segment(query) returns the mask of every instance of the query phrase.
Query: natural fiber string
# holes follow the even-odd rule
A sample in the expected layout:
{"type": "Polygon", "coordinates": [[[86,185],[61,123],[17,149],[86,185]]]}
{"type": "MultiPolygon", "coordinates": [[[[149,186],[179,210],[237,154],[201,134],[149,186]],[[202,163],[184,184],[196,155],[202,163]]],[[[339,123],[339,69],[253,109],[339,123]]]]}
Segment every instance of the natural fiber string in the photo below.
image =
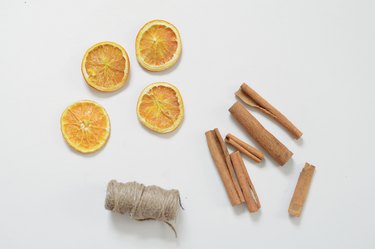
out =
{"type": "Polygon", "coordinates": [[[112,211],[123,214],[127,214],[131,217],[139,221],[152,220],[156,220],[164,222],[171,227],[177,237],[176,230],[170,222],[175,220],[178,212],[178,207],[181,206],[181,202],[178,190],[165,190],[157,186],[148,186],[135,182],[122,183],[115,180],[112,180],[108,183],[105,204],[105,208],[112,211]]]}

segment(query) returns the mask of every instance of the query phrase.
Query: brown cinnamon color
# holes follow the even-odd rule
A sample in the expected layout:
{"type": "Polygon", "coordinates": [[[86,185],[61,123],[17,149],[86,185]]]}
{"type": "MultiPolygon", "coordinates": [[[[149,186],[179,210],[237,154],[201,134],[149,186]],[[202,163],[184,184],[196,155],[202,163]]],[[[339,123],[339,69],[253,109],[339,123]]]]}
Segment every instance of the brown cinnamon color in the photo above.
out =
{"type": "Polygon", "coordinates": [[[218,170],[221,178],[223,182],[229,198],[232,205],[236,205],[240,204],[245,201],[244,197],[234,172],[233,166],[228,153],[226,146],[218,129],[214,129],[206,132],[205,134],[206,136],[207,142],[211,155],[218,170]]]}
{"type": "Polygon", "coordinates": [[[251,181],[240,153],[241,152],[237,151],[235,152],[230,154],[230,156],[239,182],[249,211],[254,212],[258,211],[261,206],[256,192],[254,187],[251,181]]]}
{"type": "Polygon", "coordinates": [[[236,102],[229,110],[234,117],[245,129],[252,138],[265,150],[266,150],[269,154],[278,164],[283,165],[292,157],[293,153],[275,137],[263,127],[257,119],[249,112],[246,109],[243,105],[238,102],[236,102]]]}
{"type": "Polygon", "coordinates": [[[279,111],[262,97],[255,91],[245,83],[243,83],[240,88],[236,93],[236,96],[239,98],[245,103],[250,106],[258,109],[264,113],[268,115],[283,126],[293,137],[297,139],[302,136],[302,132],[290,121],[279,111]]]}
{"type": "Polygon", "coordinates": [[[235,136],[231,134],[227,134],[226,139],[225,137],[225,142],[231,145],[237,149],[241,152],[246,155],[252,159],[257,163],[258,163],[264,158],[264,154],[262,152],[248,144],[241,140],[235,136]]]}
{"type": "Polygon", "coordinates": [[[298,217],[300,216],[307,196],[311,183],[312,177],[314,173],[315,169],[315,166],[311,165],[307,162],[301,172],[292,198],[290,204],[288,211],[291,216],[295,216],[298,217]]]}

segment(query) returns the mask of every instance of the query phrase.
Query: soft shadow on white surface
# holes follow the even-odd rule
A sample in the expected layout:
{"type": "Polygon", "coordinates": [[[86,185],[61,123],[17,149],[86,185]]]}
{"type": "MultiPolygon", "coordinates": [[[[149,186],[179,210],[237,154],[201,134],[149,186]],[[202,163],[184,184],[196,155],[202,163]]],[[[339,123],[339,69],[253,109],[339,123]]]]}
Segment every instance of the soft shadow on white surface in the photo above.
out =
{"type": "Polygon", "coordinates": [[[331,248],[350,249],[360,247],[366,249],[375,248],[373,237],[375,199],[370,197],[375,186],[372,151],[375,134],[375,116],[371,107],[375,106],[375,76],[374,72],[375,36],[373,31],[375,1],[366,0],[352,1],[325,0],[311,1],[175,1],[171,0],[139,1],[113,0],[108,3],[103,1],[26,1],[0,1],[1,46],[2,50],[0,79],[3,94],[0,99],[4,121],[0,125],[2,131],[0,193],[5,204],[1,206],[0,219],[1,249],[36,248],[66,249],[74,246],[83,249],[99,249],[150,248],[154,249],[235,248],[275,248],[302,249],[331,248]],[[202,128],[219,126],[222,132],[232,131],[259,148],[234,121],[230,121],[228,109],[235,100],[233,94],[243,81],[259,83],[253,86],[303,131],[303,139],[292,143],[292,138],[262,115],[251,111],[277,137],[286,142],[295,153],[294,160],[281,168],[266,156],[264,169],[245,162],[262,204],[262,214],[251,215],[244,206],[233,211],[202,134],[202,128]],[[181,228],[177,224],[178,240],[167,225],[154,221],[136,222],[123,215],[113,216],[103,209],[104,182],[114,178],[177,186],[184,193],[183,204],[188,210],[179,214],[178,221],[184,220],[181,228]],[[85,155],[67,150],[59,128],[59,118],[65,106],[84,97],[104,103],[116,128],[105,151],[85,155]],[[144,84],[165,79],[181,87],[189,118],[178,134],[159,135],[140,129],[135,114],[136,101],[144,84]],[[84,50],[93,41],[112,40],[127,45],[132,66],[128,86],[114,93],[102,93],[88,88],[79,70],[84,50]],[[183,55],[175,66],[163,72],[143,72],[135,58],[134,39],[141,25],[153,18],[165,18],[180,28],[183,41],[183,55]],[[300,218],[289,217],[288,208],[299,174],[305,160],[319,167],[313,178],[310,191],[300,218]],[[356,208],[343,208],[348,202],[348,196],[355,196],[356,208]],[[358,218],[358,209],[365,218],[358,218]],[[257,222],[250,220],[261,216],[257,222]]]}
{"type": "Polygon", "coordinates": [[[298,138],[300,139],[295,140],[297,145],[302,147],[304,143],[303,134],[302,137],[298,138]]]}
{"type": "Polygon", "coordinates": [[[299,226],[301,223],[301,217],[294,217],[290,215],[289,214],[289,219],[293,225],[299,226]]]}
{"type": "Polygon", "coordinates": [[[244,204],[240,204],[242,205],[233,206],[233,210],[236,215],[240,215],[246,212],[246,206],[244,204]]]}
{"type": "MultiPolygon", "coordinates": [[[[145,221],[139,221],[132,219],[127,215],[117,214],[119,213],[110,212],[110,218],[113,225],[114,229],[125,236],[132,236],[139,237],[143,239],[159,238],[169,242],[178,244],[178,237],[177,239],[174,232],[168,225],[163,222],[151,220],[145,221]]],[[[175,223],[172,223],[176,231],[178,236],[182,234],[182,219],[183,215],[180,209],[175,223]]]]}
{"type": "Polygon", "coordinates": [[[233,206],[233,211],[236,215],[240,216],[241,215],[249,215],[251,219],[251,220],[256,222],[259,221],[259,220],[261,216],[261,209],[254,213],[250,213],[247,208],[246,203],[242,203],[242,204],[235,206],[233,206]]]}
{"type": "MultiPolygon", "coordinates": [[[[277,166],[284,175],[291,175],[295,169],[294,163],[295,165],[293,157],[291,158],[282,166],[277,166]]],[[[278,164],[276,163],[275,163],[276,165],[278,164]]]]}
{"type": "Polygon", "coordinates": [[[253,213],[249,213],[250,217],[252,220],[252,221],[257,222],[259,221],[262,214],[262,210],[260,208],[257,212],[253,213]]]}

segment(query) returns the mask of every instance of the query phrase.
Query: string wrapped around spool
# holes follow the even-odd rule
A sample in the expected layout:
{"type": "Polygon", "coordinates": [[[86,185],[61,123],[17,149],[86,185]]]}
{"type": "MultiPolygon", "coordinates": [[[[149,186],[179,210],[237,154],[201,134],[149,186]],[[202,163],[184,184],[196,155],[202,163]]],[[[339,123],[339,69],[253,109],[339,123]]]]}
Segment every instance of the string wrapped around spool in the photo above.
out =
{"type": "Polygon", "coordinates": [[[135,182],[122,183],[112,179],[108,184],[105,202],[105,209],[122,214],[127,214],[132,218],[139,221],[152,220],[161,221],[169,225],[177,237],[176,231],[171,222],[175,221],[180,206],[182,209],[180,198],[179,191],[174,189],[170,190],[166,190],[154,185],[148,186],[135,182]]]}

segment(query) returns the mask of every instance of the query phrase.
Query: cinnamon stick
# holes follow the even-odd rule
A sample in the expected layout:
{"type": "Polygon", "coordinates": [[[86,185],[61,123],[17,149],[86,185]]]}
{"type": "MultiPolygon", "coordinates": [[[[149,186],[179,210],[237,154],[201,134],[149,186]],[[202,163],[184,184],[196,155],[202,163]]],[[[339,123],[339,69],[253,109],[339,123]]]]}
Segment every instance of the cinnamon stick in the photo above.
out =
{"type": "Polygon", "coordinates": [[[245,103],[250,106],[258,109],[264,113],[268,115],[283,126],[295,139],[299,139],[303,133],[290,121],[279,111],[262,97],[245,83],[243,83],[240,88],[235,94],[239,98],[245,103]]]}
{"type": "Polygon", "coordinates": [[[314,173],[315,169],[315,166],[311,165],[308,163],[306,163],[300,174],[294,193],[292,198],[290,204],[288,211],[291,216],[295,216],[298,217],[300,216],[311,184],[312,177],[314,173]]]}
{"type": "Polygon", "coordinates": [[[231,134],[227,134],[227,135],[225,138],[225,142],[231,145],[252,159],[257,163],[258,163],[264,158],[264,154],[262,152],[248,144],[231,134]]]}
{"type": "Polygon", "coordinates": [[[251,181],[240,153],[241,152],[237,151],[235,152],[230,154],[230,157],[232,161],[233,165],[245,199],[247,207],[250,212],[254,212],[258,211],[261,206],[256,192],[254,187],[251,181]]]}
{"type": "Polygon", "coordinates": [[[234,117],[245,129],[252,138],[265,150],[269,153],[269,154],[279,165],[283,165],[292,157],[293,153],[275,137],[263,127],[257,119],[249,112],[246,109],[243,105],[238,102],[236,102],[229,110],[234,117]]]}
{"type": "Polygon", "coordinates": [[[229,198],[232,205],[238,205],[244,202],[244,197],[236,177],[230,157],[226,147],[219,130],[216,128],[213,130],[208,131],[204,134],[206,135],[207,142],[211,155],[218,170],[226,190],[229,198]]]}

